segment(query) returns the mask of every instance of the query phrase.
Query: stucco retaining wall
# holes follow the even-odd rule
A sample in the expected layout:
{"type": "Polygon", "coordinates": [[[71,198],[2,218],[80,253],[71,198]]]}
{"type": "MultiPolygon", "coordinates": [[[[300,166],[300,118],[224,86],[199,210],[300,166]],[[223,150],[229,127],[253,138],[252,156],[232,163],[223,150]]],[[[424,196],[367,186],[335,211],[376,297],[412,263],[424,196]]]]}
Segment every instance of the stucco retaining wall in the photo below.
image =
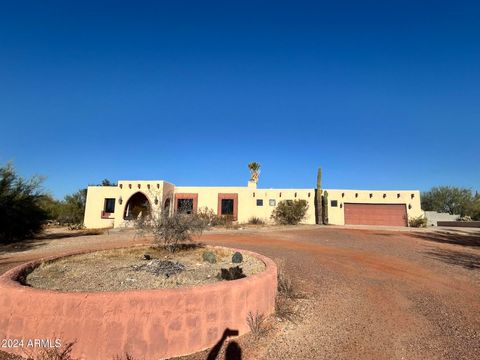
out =
{"type": "Polygon", "coordinates": [[[27,269],[40,265],[40,261],[29,263],[15,268],[0,276],[0,339],[24,339],[24,348],[3,348],[1,350],[19,354],[25,353],[27,341],[31,339],[61,339],[63,345],[71,341],[76,341],[73,352],[73,357],[85,359],[108,359],[128,352],[136,358],[155,359],[189,354],[213,346],[221,337],[226,328],[238,330],[240,335],[249,331],[246,319],[248,313],[270,314],[274,311],[277,279],[277,269],[273,261],[256,253],[239,250],[263,260],[267,268],[264,272],[238,280],[186,288],[151,290],[136,290],[117,292],[61,292],[33,288],[21,285],[17,280],[27,269]]]}

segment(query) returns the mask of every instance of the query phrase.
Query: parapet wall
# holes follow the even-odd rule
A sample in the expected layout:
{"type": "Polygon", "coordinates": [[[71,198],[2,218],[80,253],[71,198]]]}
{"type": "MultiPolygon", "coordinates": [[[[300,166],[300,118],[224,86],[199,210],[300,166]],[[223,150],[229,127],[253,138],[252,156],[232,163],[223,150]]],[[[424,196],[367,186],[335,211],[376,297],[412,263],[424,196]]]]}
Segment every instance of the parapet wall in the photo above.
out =
{"type": "Polygon", "coordinates": [[[273,261],[256,253],[240,250],[263,261],[266,266],[265,271],[240,280],[226,281],[195,287],[152,290],[137,290],[117,292],[63,292],[39,289],[21,285],[17,280],[28,270],[39,265],[40,261],[29,263],[15,268],[0,276],[0,339],[23,339],[23,347],[0,349],[17,354],[24,354],[35,349],[27,348],[27,341],[35,339],[60,339],[63,346],[69,342],[75,341],[72,354],[74,358],[91,359],[109,359],[127,352],[135,358],[165,358],[189,354],[211,347],[220,339],[225,329],[238,330],[240,335],[249,331],[246,319],[249,312],[268,315],[274,312],[277,281],[277,268],[273,261]]]}

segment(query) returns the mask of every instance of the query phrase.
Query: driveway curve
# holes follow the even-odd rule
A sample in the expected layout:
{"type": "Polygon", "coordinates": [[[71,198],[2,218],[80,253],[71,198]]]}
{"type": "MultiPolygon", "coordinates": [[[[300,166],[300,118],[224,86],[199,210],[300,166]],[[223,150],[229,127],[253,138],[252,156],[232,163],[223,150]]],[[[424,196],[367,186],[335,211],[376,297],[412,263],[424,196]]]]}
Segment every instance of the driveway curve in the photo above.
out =
{"type": "MultiPolygon", "coordinates": [[[[291,228],[255,229],[205,233],[200,240],[206,243],[242,248],[263,254],[273,259],[282,261],[302,296],[296,304],[299,317],[294,323],[282,322],[273,327],[266,338],[253,342],[248,338],[238,339],[244,359],[480,359],[480,231],[392,231],[388,229],[351,229],[339,227],[300,226],[291,228]]],[[[103,235],[47,239],[29,244],[27,248],[0,247],[0,273],[22,262],[83,248],[100,249],[142,243],[149,240],[136,238],[132,232],[112,233],[103,235]]],[[[206,358],[206,352],[186,357],[193,360],[206,358]]]]}

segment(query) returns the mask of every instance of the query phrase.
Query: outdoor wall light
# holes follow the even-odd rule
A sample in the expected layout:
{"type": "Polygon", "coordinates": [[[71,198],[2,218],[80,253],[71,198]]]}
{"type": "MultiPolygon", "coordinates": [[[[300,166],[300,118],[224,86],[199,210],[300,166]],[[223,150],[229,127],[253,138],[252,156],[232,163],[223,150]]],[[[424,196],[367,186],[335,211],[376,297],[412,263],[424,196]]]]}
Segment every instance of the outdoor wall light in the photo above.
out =
{"type": "Polygon", "coordinates": [[[341,204],[340,202],[340,208],[344,207],[343,206],[342,202],[341,204]]]}
{"type": "Polygon", "coordinates": [[[413,199],[415,195],[413,194],[411,194],[411,199],[413,199]]]}
{"type": "Polygon", "coordinates": [[[346,195],[345,194],[344,192],[341,194],[342,198],[346,195]]]}
{"type": "Polygon", "coordinates": [[[411,209],[412,207],[412,205],[410,203],[408,206],[408,209],[411,209]]]}
{"type": "Polygon", "coordinates": [[[122,197],[120,196],[118,200],[119,204],[121,205],[123,201],[122,197]]]}
{"type": "Polygon", "coordinates": [[[155,197],[154,201],[155,205],[158,205],[159,199],[158,201],[158,197],[155,197]]]}
{"type": "Polygon", "coordinates": [[[119,184],[120,189],[122,189],[123,188],[123,184],[119,184]]]}

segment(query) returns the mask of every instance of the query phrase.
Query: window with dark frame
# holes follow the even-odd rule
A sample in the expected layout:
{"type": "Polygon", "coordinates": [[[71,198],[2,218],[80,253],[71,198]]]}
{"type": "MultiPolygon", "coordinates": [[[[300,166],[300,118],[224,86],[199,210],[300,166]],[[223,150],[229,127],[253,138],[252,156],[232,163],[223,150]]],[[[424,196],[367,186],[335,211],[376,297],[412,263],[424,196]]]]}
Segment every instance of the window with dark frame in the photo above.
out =
{"type": "Polygon", "coordinates": [[[233,216],[234,214],[234,199],[222,199],[221,202],[221,215],[224,216],[233,216]]]}
{"type": "Polygon", "coordinates": [[[336,200],[331,200],[331,207],[337,207],[338,205],[338,201],[336,200]]]}
{"type": "Polygon", "coordinates": [[[263,199],[257,199],[256,204],[258,206],[263,206],[263,199]]]}
{"type": "Polygon", "coordinates": [[[115,199],[113,198],[105,198],[104,203],[104,212],[107,213],[114,213],[115,211],[115,199]]]}
{"type": "Polygon", "coordinates": [[[182,213],[191,214],[193,213],[193,203],[194,201],[191,197],[190,199],[186,198],[184,199],[177,199],[177,211],[182,213]]]}

